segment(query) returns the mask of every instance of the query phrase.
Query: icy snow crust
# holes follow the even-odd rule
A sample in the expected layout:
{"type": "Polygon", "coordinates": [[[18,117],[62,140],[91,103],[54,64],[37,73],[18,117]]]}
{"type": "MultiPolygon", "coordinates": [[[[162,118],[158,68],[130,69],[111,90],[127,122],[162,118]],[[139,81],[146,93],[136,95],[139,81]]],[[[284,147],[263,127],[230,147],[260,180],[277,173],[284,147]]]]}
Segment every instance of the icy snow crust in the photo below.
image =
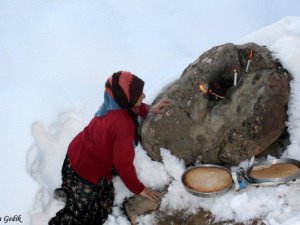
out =
{"type": "MultiPolygon", "coordinates": [[[[178,210],[185,210],[189,213],[196,213],[200,207],[211,212],[215,217],[215,221],[230,220],[246,223],[256,218],[260,218],[265,224],[274,225],[281,225],[300,224],[300,181],[293,182],[273,187],[257,187],[249,186],[245,189],[238,192],[232,190],[224,195],[214,198],[204,198],[196,197],[186,192],[180,181],[181,176],[185,169],[184,162],[174,156],[166,149],[161,149],[162,163],[153,161],[148,156],[142,147],[138,145],[134,162],[139,179],[147,186],[162,190],[168,184],[168,191],[161,201],[160,209],[170,212],[178,210]]],[[[40,184],[40,189],[36,196],[35,203],[30,212],[32,225],[45,225],[52,216],[63,207],[63,203],[53,199],[52,194],[53,190],[60,185],[60,169],[69,143],[72,139],[85,125],[79,117],[73,112],[65,112],[59,116],[56,122],[48,126],[38,123],[33,124],[32,133],[36,144],[29,150],[27,160],[28,168],[33,178],[40,184]]],[[[247,42],[255,42],[261,45],[265,45],[274,53],[274,57],[279,58],[284,67],[294,76],[291,85],[291,95],[289,103],[288,119],[287,124],[291,139],[291,143],[283,154],[283,158],[292,158],[300,160],[300,43],[300,17],[287,17],[278,22],[255,32],[245,37],[236,44],[241,44],[247,42]]],[[[131,224],[120,209],[121,204],[125,198],[133,195],[124,185],[118,176],[113,179],[116,193],[113,212],[108,218],[106,225],[127,225],[131,224]]],[[[156,224],[154,214],[138,217],[139,224],[156,224]]],[[[245,160],[239,166],[247,167],[249,160],[245,160]]]]}

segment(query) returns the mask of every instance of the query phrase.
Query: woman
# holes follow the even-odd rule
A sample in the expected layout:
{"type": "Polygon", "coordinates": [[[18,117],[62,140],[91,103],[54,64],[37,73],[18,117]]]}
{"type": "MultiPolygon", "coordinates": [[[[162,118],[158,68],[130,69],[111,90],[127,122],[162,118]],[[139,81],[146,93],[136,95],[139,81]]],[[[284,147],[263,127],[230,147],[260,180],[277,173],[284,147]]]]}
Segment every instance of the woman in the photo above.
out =
{"type": "Polygon", "coordinates": [[[150,188],[146,187],[139,181],[133,164],[134,156],[134,145],[138,144],[139,139],[138,126],[139,128],[138,116],[145,118],[148,112],[158,113],[162,113],[164,107],[170,105],[170,100],[162,100],[150,108],[150,107],[142,102],[145,97],[143,92],[144,82],[139,78],[129,72],[120,71],[112,75],[107,81],[105,87],[104,102],[86,128],[75,137],[69,145],[67,154],[62,169],[62,184],[60,190],[66,194],[66,206],[56,214],[56,216],[49,221],[49,225],[62,225],[66,224],[71,225],[95,225],[103,224],[112,210],[114,195],[114,190],[111,177],[114,168],[125,184],[133,193],[141,195],[155,201],[159,201],[159,194],[150,188]]]}

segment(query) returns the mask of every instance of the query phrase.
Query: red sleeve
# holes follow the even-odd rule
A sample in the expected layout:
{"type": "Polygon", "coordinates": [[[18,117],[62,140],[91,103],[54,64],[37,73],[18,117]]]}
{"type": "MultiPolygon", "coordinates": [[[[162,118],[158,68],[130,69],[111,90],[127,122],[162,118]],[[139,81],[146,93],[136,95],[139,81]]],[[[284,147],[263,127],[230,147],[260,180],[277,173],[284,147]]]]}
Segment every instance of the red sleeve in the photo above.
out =
{"type": "Polygon", "coordinates": [[[134,156],[135,155],[133,143],[134,137],[134,123],[129,124],[127,120],[126,123],[120,121],[116,130],[115,142],[114,143],[113,155],[114,165],[120,176],[122,180],[130,191],[136,194],[140,194],[143,189],[144,189],[144,185],[140,182],[136,174],[135,168],[133,164],[134,156]]]}
{"type": "Polygon", "coordinates": [[[142,103],[139,109],[139,113],[138,111],[139,116],[140,116],[144,119],[145,119],[150,109],[150,105],[143,103],[142,103]]]}

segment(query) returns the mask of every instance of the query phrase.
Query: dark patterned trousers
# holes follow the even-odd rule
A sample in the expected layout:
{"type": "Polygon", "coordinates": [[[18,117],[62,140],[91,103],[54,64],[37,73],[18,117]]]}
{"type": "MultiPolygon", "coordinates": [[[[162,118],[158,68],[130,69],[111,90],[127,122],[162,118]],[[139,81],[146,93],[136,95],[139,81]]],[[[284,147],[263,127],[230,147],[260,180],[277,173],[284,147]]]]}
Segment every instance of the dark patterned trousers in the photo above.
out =
{"type": "Polygon", "coordinates": [[[65,207],[61,210],[49,221],[49,225],[99,225],[103,224],[106,220],[109,213],[111,215],[114,198],[114,190],[112,182],[107,180],[103,177],[99,183],[95,185],[83,179],[77,175],[71,167],[68,157],[67,155],[63,164],[62,173],[62,182],[61,188],[66,194],[66,202],[65,207]]]}

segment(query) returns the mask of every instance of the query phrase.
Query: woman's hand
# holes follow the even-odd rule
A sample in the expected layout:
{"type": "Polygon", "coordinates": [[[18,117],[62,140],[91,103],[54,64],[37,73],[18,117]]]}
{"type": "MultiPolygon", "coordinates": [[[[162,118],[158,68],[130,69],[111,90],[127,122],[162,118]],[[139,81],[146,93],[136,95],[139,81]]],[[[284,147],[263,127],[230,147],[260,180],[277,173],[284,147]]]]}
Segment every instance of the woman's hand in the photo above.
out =
{"type": "Polygon", "coordinates": [[[171,100],[167,99],[162,100],[158,101],[155,105],[151,106],[150,111],[151,112],[156,114],[163,113],[164,113],[164,108],[170,105],[171,105],[172,101],[171,103],[171,100]]]}
{"type": "Polygon", "coordinates": [[[160,200],[160,196],[158,192],[155,191],[150,188],[145,187],[143,191],[139,194],[142,195],[144,197],[148,198],[153,201],[158,201],[160,200]]]}

